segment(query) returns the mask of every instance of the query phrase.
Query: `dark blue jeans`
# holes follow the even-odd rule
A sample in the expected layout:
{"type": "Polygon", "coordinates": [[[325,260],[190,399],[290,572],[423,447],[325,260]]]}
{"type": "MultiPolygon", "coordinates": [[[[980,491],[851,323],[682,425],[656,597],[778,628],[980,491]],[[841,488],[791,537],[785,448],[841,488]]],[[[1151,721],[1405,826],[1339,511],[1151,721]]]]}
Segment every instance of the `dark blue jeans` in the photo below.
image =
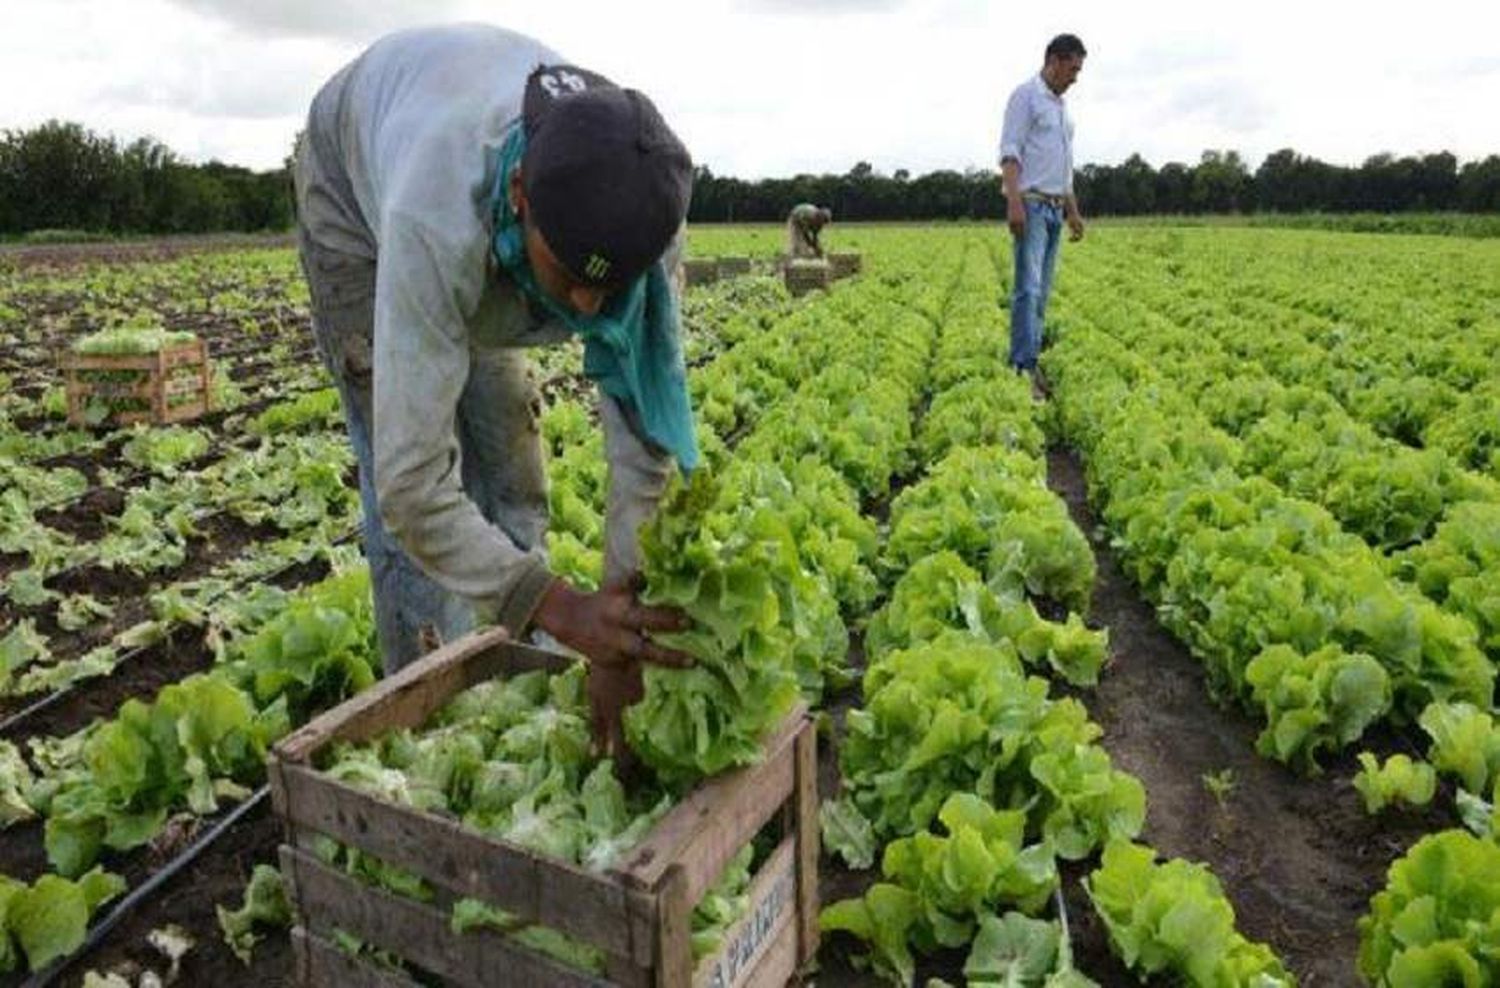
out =
{"type": "Polygon", "coordinates": [[[1021,370],[1034,371],[1041,348],[1045,310],[1053,279],[1063,223],[1062,207],[1025,199],[1026,225],[1021,237],[1013,238],[1014,260],[1014,278],[1011,309],[1011,366],[1021,370]]]}

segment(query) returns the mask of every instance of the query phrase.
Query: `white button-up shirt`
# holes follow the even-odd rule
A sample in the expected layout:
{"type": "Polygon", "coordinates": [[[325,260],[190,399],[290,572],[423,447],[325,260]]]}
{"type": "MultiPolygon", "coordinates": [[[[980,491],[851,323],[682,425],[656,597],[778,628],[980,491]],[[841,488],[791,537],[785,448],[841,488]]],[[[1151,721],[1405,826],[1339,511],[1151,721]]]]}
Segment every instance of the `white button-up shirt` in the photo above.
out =
{"type": "Polygon", "coordinates": [[[1020,167],[1018,187],[1024,192],[1033,191],[1051,195],[1070,195],[1073,191],[1073,163],[1072,154],[1073,126],[1062,97],[1052,91],[1038,73],[1013,90],[1006,107],[999,146],[999,160],[1015,159],[1020,167]]]}

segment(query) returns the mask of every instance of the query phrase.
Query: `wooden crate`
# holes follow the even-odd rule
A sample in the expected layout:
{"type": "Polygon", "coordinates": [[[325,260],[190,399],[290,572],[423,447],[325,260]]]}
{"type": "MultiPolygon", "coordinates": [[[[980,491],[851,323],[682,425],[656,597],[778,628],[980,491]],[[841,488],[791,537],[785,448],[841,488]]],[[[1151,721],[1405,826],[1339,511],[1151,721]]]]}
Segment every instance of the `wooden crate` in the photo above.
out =
{"type": "Polygon", "coordinates": [[[824,260],[795,259],[787,262],[784,269],[785,284],[789,292],[794,296],[801,295],[816,289],[826,289],[832,281],[830,264],[824,260]]]}
{"type": "Polygon", "coordinates": [[[339,952],[330,938],[340,928],[456,986],[508,985],[517,988],[594,988],[610,984],[642,988],[766,988],[784,985],[816,953],[818,838],[816,794],[816,735],[805,709],[799,707],[767,740],[763,762],[707,780],[681,800],[613,870],[598,874],[486,836],[448,818],[389,803],[329,778],[314,767],[315,757],[335,741],[364,742],[395,729],[418,726],[455,694],[486,679],[538,669],[559,670],[568,664],[563,656],[511,642],[503,629],[491,629],[450,643],[305,726],[275,746],[268,765],[274,805],[287,830],[280,860],[298,920],[294,936],[299,984],[314,986],[414,986],[409,978],[339,952]],[[726,933],[720,952],[695,965],[690,944],[690,913],[735,854],[774,819],[780,842],[751,879],[747,914],[726,933]],[[551,927],[605,951],[609,980],[567,968],[492,931],[451,932],[450,903],[464,897],[480,898],[529,922],[551,927]],[[320,833],[419,875],[438,891],[433,905],[393,896],[321,863],[308,849],[320,833]]]}
{"type": "Polygon", "coordinates": [[[837,279],[847,277],[859,273],[862,267],[862,254],[858,252],[834,252],[827,255],[832,271],[832,278],[837,279]]]}
{"type": "Polygon", "coordinates": [[[146,421],[161,425],[191,420],[213,409],[211,388],[212,368],[205,341],[197,340],[164,348],[152,354],[80,354],[69,351],[61,355],[58,363],[64,372],[68,422],[74,426],[84,425],[87,406],[92,398],[133,399],[146,403],[147,409],[113,411],[107,421],[118,425],[146,421]],[[131,373],[132,379],[115,381],[93,379],[92,374],[105,373],[131,373]]]}
{"type": "Polygon", "coordinates": [[[719,262],[717,258],[688,258],[683,261],[683,265],[686,281],[689,286],[711,283],[719,279],[719,262]]]}
{"type": "Polygon", "coordinates": [[[752,269],[752,264],[750,256],[721,256],[718,260],[718,274],[720,278],[738,277],[750,274],[752,269]]]}

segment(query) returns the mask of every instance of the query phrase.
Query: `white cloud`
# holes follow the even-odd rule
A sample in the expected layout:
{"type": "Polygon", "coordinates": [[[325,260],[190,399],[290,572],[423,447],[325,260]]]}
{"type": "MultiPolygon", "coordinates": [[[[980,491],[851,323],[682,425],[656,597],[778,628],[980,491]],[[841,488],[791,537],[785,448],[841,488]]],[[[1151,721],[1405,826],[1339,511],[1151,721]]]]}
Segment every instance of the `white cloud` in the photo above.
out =
{"type": "Polygon", "coordinates": [[[737,8],[751,15],[768,12],[818,16],[876,12],[894,9],[904,4],[907,0],[742,0],[737,8]]]}
{"type": "Polygon", "coordinates": [[[1196,161],[1204,148],[1235,148],[1252,164],[1282,146],[1338,163],[1357,163],[1373,153],[1451,150],[1464,160],[1500,151],[1500,61],[1493,52],[1500,11],[1493,3],[1428,0],[1421,22],[1463,26],[1431,42],[1405,18],[1383,18],[1365,5],[1272,0],[1233,10],[1192,2],[1076,3],[1017,20],[1015,6],[982,0],[597,0],[548,5],[481,0],[1,0],[0,128],[29,127],[54,116],[128,139],[149,133],[194,160],[212,157],[260,168],[278,166],[316,88],[365,44],[389,30],[431,21],[490,20],[532,34],[573,59],[650,93],[701,161],[720,173],[750,177],[848,169],[862,159],[882,170],[991,167],[1003,103],[1011,88],[1039,67],[1045,41],[1060,30],[1080,34],[1091,54],[1069,99],[1078,127],[1078,161],[1118,162],[1137,150],[1153,163],[1196,161]]]}
{"type": "Polygon", "coordinates": [[[293,38],[316,38],[358,42],[368,40],[390,31],[428,21],[447,20],[464,5],[450,0],[428,0],[420,4],[407,0],[171,0],[173,5],[198,15],[222,21],[247,36],[262,39],[293,38]]]}

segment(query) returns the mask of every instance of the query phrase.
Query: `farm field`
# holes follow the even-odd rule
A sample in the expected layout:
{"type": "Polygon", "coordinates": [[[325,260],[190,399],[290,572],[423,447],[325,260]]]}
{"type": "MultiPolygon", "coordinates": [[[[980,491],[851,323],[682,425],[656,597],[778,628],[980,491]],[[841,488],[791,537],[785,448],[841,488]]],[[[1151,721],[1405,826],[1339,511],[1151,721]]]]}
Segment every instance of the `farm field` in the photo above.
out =
{"type": "MultiPolygon", "coordinates": [[[[1493,841],[1500,738],[1492,718],[1500,604],[1500,241],[1308,231],[1108,225],[1065,247],[1048,319],[1047,402],[1005,369],[1009,246],[994,227],[830,227],[829,249],[862,251],[863,273],[796,300],[770,275],[779,227],[690,230],[692,256],[750,255],[755,272],[687,290],[686,353],[712,491],[670,501],[646,575],[665,588],[676,557],[758,569],[781,607],[754,630],[772,645],[745,658],[773,695],[821,710],[820,795],[828,801],[820,890],[827,913],[818,984],[963,978],[971,940],[1004,937],[992,916],[1024,910],[1006,929],[1069,943],[1075,969],[1099,984],[1492,984],[1500,977],[1500,849],[1493,841]],[[741,544],[699,533],[757,532],[741,544]]],[[[1,885],[16,985],[83,921],[114,923],[48,979],[82,985],[86,971],[165,969],[147,934],[176,923],[197,941],[181,962],[182,984],[293,984],[287,932],[264,927],[246,965],[223,942],[214,907],[236,908],[255,864],[274,863],[280,834],[264,791],[264,749],[294,726],[372,683],[379,665],[359,549],[357,486],[336,400],[314,352],[295,252],[257,245],[142,260],[77,252],[0,260],[0,875],[30,887],[1,885]],[[54,355],[83,334],[123,326],[189,330],[209,341],[216,411],[180,427],[110,429],[67,425],[54,355]],[[61,933],[28,920],[55,896],[71,925],[61,933]]],[[[533,351],[550,463],[553,567],[581,584],[598,580],[606,482],[579,349],[533,351]]],[[[639,716],[638,739],[677,714],[665,701],[639,716]]],[[[666,744],[656,763],[704,771],[666,744]]]]}

